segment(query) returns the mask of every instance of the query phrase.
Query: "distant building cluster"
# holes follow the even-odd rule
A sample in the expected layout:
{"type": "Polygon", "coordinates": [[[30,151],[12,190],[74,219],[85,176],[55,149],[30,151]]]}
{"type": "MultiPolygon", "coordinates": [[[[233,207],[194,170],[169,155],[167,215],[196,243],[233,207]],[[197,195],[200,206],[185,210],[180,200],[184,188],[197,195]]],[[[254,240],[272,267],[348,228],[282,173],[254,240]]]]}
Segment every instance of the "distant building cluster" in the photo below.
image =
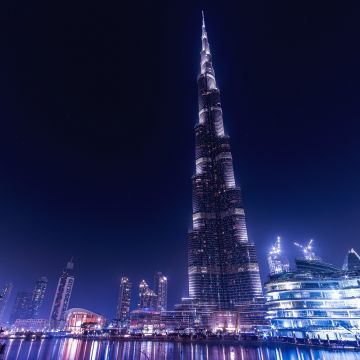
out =
{"type": "MultiPolygon", "coordinates": [[[[17,293],[15,299],[15,303],[11,312],[9,321],[12,323],[19,319],[27,319],[34,318],[38,317],[40,309],[43,303],[48,281],[45,276],[39,278],[36,282],[32,292],[21,291],[17,293]]],[[[1,292],[2,297],[0,301],[0,321],[4,321],[3,317],[5,308],[12,291],[12,284],[7,282],[1,292]]]]}
{"type": "MultiPolygon", "coordinates": [[[[44,300],[48,283],[48,279],[44,276],[39,277],[35,283],[32,292],[22,291],[16,293],[15,299],[8,323],[16,331],[47,331],[53,329],[60,329],[64,327],[65,323],[65,313],[68,308],[74,282],[73,267],[74,265],[72,261],[69,261],[61,276],[60,276],[49,319],[39,318],[40,313],[44,300]]],[[[10,282],[5,284],[0,294],[0,322],[5,326],[4,311],[12,291],[13,286],[10,282]]]]}
{"type": "Polygon", "coordinates": [[[151,289],[146,281],[142,280],[139,285],[138,302],[137,309],[131,312],[130,310],[131,304],[131,293],[132,295],[131,283],[127,277],[121,277],[116,317],[112,324],[113,328],[117,327],[121,330],[126,330],[130,328],[131,324],[138,324],[140,320],[139,319],[158,316],[161,311],[166,311],[167,303],[167,291],[168,281],[167,277],[160,272],[157,272],[154,277],[154,290],[151,289]]]}

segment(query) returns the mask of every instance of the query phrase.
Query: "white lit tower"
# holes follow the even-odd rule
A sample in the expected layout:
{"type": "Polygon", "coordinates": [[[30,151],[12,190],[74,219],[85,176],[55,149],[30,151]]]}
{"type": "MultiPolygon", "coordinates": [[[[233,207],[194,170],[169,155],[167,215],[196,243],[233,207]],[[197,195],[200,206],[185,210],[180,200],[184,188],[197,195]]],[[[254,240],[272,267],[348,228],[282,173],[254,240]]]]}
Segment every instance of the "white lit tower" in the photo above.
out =
{"type": "Polygon", "coordinates": [[[53,303],[50,315],[50,325],[52,329],[56,329],[61,328],[64,320],[64,314],[68,309],[70,299],[75,278],[73,270],[74,266],[72,259],[67,263],[67,267],[63,270],[62,274],[59,279],[53,303]]]}
{"type": "Polygon", "coordinates": [[[189,234],[188,241],[188,261],[189,295],[198,305],[210,305],[220,309],[233,309],[236,305],[252,302],[255,298],[262,297],[262,289],[257,258],[254,244],[248,239],[243,202],[241,191],[235,180],[229,136],[224,132],[223,115],[220,97],[220,91],[217,86],[204,18],[203,18],[201,42],[202,42],[200,65],[200,73],[198,77],[198,121],[195,127],[195,158],[196,172],[192,179],[193,202],[192,229],[189,234]]]}
{"type": "Polygon", "coordinates": [[[283,255],[281,248],[281,238],[278,236],[275,243],[271,248],[271,249],[268,253],[268,254],[267,258],[270,272],[270,275],[274,275],[279,274],[286,272],[288,272],[290,267],[288,259],[283,255]]]}

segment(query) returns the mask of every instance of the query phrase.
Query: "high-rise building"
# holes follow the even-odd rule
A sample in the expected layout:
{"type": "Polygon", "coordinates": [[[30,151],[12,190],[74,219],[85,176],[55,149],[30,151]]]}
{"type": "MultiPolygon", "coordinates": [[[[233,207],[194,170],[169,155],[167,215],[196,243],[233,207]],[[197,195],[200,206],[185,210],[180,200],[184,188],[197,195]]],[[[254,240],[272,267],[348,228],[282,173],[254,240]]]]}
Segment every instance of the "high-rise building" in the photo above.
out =
{"type": "Polygon", "coordinates": [[[192,177],[193,199],[193,226],[188,238],[188,259],[189,295],[201,305],[215,304],[218,309],[232,309],[237,305],[251,302],[255,298],[262,297],[262,289],[257,258],[254,244],[248,239],[243,202],[240,188],[235,181],[229,137],[224,130],[220,93],[215,76],[205,23],[203,18],[201,41],[202,45],[200,67],[200,73],[198,77],[198,90],[199,118],[195,128],[195,152],[196,174],[192,177]]]}
{"type": "Polygon", "coordinates": [[[163,311],[167,310],[167,294],[168,282],[167,277],[162,274],[162,272],[157,272],[154,277],[154,290],[157,295],[157,310],[159,311],[163,311]]]}
{"type": "Polygon", "coordinates": [[[157,296],[155,292],[151,289],[149,287],[145,280],[142,280],[139,285],[139,299],[138,308],[141,309],[151,309],[155,310],[157,306],[157,296]]]}
{"type": "Polygon", "coordinates": [[[360,257],[358,253],[353,249],[349,250],[346,256],[343,267],[343,270],[352,271],[360,271],[360,257]]]}
{"type": "Polygon", "coordinates": [[[123,327],[127,325],[129,318],[130,311],[131,297],[131,288],[132,284],[131,283],[127,277],[122,277],[121,279],[119,292],[117,308],[116,317],[117,321],[119,321],[121,327],[123,327]]]}
{"type": "Polygon", "coordinates": [[[71,259],[67,264],[66,268],[63,270],[62,274],[59,279],[53,303],[50,315],[50,327],[53,329],[58,328],[62,326],[64,321],[64,315],[68,308],[73,286],[74,282],[74,274],[73,269],[74,265],[71,259]]]}
{"type": "Polygon", "coordinates": [[[12,291],[13,286],[11,282],[6,282],[0,292],[0,322],[3,322],[4,320],[4,315],[5,309],[12,291]]]}
{"type": "Polygon", "coordinates": [[[39,315],[39,311],[43,303],[44,298],[46,289],[47,288],[48,280],[45,276],[42,276],[36,281],[35,286],[32,293],[31,306],[30,312],[31,318],[35,318],[39,315]]]}
{"type": "Polygon", "coordinates": [[[268,253],[268,254],[267,258],[270,272],[270,275],[274,275],[289,271],[290,268],[288,259],[283,255],[281,248],[281,238],[277,236],[277,239],[275,243],[271,248],[271,249],[268,253]]]}
{"type": "Polygon", "coordinates": [[[10,323],[12,324],[18,319],[27,319],[31,317],[30,311],[31,303],[31,293],[22,291],[23,292],[18,292],[16,296],[15,301],[12,312],[10,316],[10,323]]]}

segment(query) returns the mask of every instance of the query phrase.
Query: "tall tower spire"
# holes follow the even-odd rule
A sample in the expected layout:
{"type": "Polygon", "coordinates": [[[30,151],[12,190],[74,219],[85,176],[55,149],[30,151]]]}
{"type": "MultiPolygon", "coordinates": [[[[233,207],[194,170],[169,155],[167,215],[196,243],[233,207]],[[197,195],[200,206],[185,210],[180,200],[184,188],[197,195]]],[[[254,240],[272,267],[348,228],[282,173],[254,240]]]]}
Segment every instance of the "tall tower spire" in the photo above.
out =
{"type": "MultiPolygon", "coordinates": [[[[211,52],[206,29],[205,24],[204,12],[202,10],[202,33],[201,37],[202,45],[202,49],[200,54],[201,56],[200,66],[200,70],[201,74],[205,74],[212,75],[214,78],[214,82],[215,80],[215,75],[214,70],[212,64],[211,52]]],[[[216,86],[215,82],[214,84],[209,84],[209,85],[217,87],[216,86]]]]}
{"type": "Polygon", "coordinates": [[[203,14],[202,21],[202,27],[200,61],[200,73],[198,77],[198,93],[199,121],[195,128],[195,154],[196,172],[192,179],[193,193],[193,227],[189,234],[188,245],[188,259],[189,289],[190,297],[196,300],[199,304],[214,305],[220,309],[231,309],[246,302],[252,302],[254,298],[262,296],[262,290],[254,244],[248,240],[241,190],[235,183],[233,164],[229,138],[224,131],[220,92],[216,83],[209,43],[203,14]]]}

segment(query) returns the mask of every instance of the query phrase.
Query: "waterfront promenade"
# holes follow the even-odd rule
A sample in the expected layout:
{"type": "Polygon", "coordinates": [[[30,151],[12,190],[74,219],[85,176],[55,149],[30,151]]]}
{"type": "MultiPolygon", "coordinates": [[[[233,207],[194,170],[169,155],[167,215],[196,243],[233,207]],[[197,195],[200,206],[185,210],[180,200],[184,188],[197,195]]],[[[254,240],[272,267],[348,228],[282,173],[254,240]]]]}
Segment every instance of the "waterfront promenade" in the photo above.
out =
{"type": "Polygon", "coordinates": [[[50,339],[5,339],[6,347],[4,354],[0,356],[1,360],[58,360],[110,360],[115,359],[130,360],[171,360],[175,359],[192,360],[269,360],[277,359],[286,360],[317,360],[321,359],[340,360],[360,360],[360,351],[319,348],[315,346],[310,347],[303,344],[271,343],[248,341],[248,343],[227,340],[223,341],[210,340],[184,341],[177,341],[140,339],[124,340],[86,338],[54,338],[50,339]]]}

